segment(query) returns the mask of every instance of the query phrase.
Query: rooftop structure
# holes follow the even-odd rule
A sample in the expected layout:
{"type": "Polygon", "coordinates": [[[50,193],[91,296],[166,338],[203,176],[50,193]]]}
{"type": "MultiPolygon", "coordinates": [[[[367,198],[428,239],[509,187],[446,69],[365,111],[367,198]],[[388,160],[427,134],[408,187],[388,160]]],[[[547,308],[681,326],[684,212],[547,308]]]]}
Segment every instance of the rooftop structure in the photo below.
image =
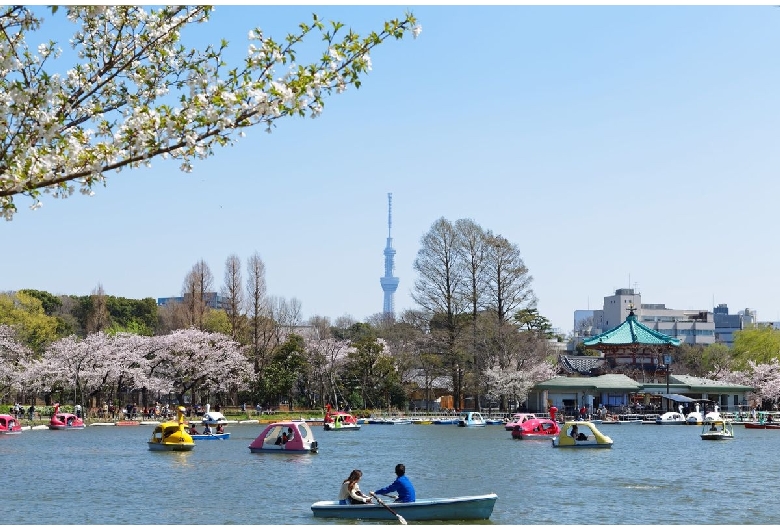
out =
{"type": "Polygon", "coordinates": [[[665,358],[671,350],[680,346],[681,340],[650,328],[637,320],[633,306],[629,305],[629,313],[623,323],[603,333],[583,340],[583,345],[589,349],[594,349],[604,353],[606,359],[611,367],[628,364],[645,369],[658,370],[669,364],[665,358]]]}
{"type": "Polygon", "coordinates": [[[630,288],[616,289],[615,295],[604,297],[603,309],[588,311],[575,311],[575,334],[579,337],[595,335],[614,328],[623,322],[631,311],[635,314],[636,320],[648,328],[677,339],[684,343],[707,345],[716,342],[716,322],[712,311],[698,309],[680,310],[667,308],[665,304],[654,304],[642,303],[642,296],[636,289],[630,288]]]}

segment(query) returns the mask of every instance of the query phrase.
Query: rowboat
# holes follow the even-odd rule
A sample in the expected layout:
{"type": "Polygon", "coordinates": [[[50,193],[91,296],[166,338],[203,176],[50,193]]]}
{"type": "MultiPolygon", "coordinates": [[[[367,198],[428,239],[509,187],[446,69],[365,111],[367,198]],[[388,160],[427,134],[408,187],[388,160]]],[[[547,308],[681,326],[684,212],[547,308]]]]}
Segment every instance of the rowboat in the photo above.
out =
{"type": "Polygon", "coordinates": [[[311,508],[315,517],[339,518],[344,519],[362,519],[393,520],[397,518],[393,511],[407,520],[414,521],[443,520],[485,520],[490,518],[498,496],[494,493],[484,495],[438,498],[418,499],[414,502],[408,503],[390,503],[385,506],[376,503],[368,504],[343,505],[336,501],[319,501],[312,504],[311,508]]]}
{"type": "Polygon", "coordinates": [[[753,421],[744,423],[744,427],[747,429],[773,429],[775,430],[780,429],[780,412],[776,411],[756,411],[753,421]]]}

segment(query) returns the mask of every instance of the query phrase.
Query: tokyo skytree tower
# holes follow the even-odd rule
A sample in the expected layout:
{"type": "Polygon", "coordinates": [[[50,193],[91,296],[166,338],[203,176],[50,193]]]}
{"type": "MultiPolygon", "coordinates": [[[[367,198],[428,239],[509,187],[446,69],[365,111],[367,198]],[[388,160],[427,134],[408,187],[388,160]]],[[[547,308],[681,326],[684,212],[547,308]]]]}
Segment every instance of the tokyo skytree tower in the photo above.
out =
{"type": "Polygon", "coordinates": [[[399,278],[393,276],[394,270],[394,257],[396,252],[392,245],[391,229],[392,223],[392,193],[388,193],[388,235],[386,245],[384,252],[385,260],[385,275],[380,278],[380,283],[384,293],[383,313],[386,315],[394,315],[394,294],[397,289],[399,282],[399,278]]]}

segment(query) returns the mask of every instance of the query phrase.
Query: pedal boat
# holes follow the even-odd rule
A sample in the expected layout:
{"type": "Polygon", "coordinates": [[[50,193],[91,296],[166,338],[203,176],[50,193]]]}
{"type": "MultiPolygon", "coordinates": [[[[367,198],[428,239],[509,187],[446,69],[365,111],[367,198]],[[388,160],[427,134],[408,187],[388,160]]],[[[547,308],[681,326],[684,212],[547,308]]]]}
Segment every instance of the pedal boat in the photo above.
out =
{"type": "Polygon", "coordinates": [[[270,453],[293,454],[318,453],[318,442],[314,440],[312,429],[305,421],[299,420],[291,420],[275,422],[267,425],[256,439],[248,446],[251,453],[270,453]],[[293,439],[283,444],[283,433],[288,432],[288,428],[293,430],[293,439]]]}
{"type": "Polygon", "coordinates": [[[352,431],[359,430],[361,427],[356,418],[348,412],[340,411],[333,413],[330,412],[330,408],[328,408],[323,424],[324,430],[329,431],[352,431]]]}
{"type": "Polygon", "coordinates": [[[684,425],[687,423],[685,415],[680,412],[670,411],[663,414],[655,419],[655,424],[660,425],[684,425]]]}
{"type": "Polygon", "coordinates": [[[551,439],[559,435],[561,431],[560,427],[556,421],[546,418],[534,418],[525,421],[514,428],[511,435],[513,439],[551,439]]]}
{"type": "Polygon", "coordinates": [[[21,426],[19,422],[13,415],[7,414],[0,414],[0,435],[13,434],[20,434],[22,431],[21,426]]]}
{"type": "Polygon", "coordinates": [[[515,427],[520,425],[526,421],[531,419],[535,419],[537,417],[532,413],[517,413],[513,415],[512,420],[505,424],[505,429],[508,431],[514,431],[515,427]]]}
{"type": "Polygon", "coordinates": [[[72,413],[63,413],[59,412],[60,404],[55,402],[54,407],[54,413],[51,417],[48,427],[51,430],[71,430],[84,429],[85,425],[83,419],[72,413]]]}
{"type": "MultiPolygon", "coordinates": [[[[204,428],[204,432],[195,434],[191,434],[193,440],[206,440],[229,439],[230,433],[224,431],[224,427],[228,422],[224,415],[220,412],[210,411],[210,405],[206,404],[205,408],[206,410],[200,422],[204,428]],[[205,432],[207,427],[209,432],[205,432]]],[[[191,422],[193,427],[196,422],[191,422]]]]}
{"type": "Polygon", "coordinates": [[[589,421],[567,421],[561,429],[560,434],[552,439],[552,446],[560,448],[611,448],[613,444],[613,440],[599,431],[593,423],[589,421]],[[584,437],[573,438],[570,436],[571,430],[576,425],[580,435],[584,435],[584,437]]]}
{"type": "Polygon", "coordinates": [[[179,406],[177,410],[177,420],[165,422],[161,423],[155,427],[151,439],[147,442],[149,450],[156,451],[191,451],[195,446],[192,436],[187,431],[187,423],[184,416],[186,410],[183,406],[179,406]]]}
{"type": "Polygon", "coordinates": [[[486,423],[481,413],[468,411],[469,412],[461,412],[458,419],[458,426],[463,427],[485,427],[486,423]]]}
{"type": "Polygon", "coordinates": [[[732,422],[724,419],[716,419],[711,421],[705,422],[700,436],[702,440],[719,440],[734,439],[734,428],[732,422]]]}

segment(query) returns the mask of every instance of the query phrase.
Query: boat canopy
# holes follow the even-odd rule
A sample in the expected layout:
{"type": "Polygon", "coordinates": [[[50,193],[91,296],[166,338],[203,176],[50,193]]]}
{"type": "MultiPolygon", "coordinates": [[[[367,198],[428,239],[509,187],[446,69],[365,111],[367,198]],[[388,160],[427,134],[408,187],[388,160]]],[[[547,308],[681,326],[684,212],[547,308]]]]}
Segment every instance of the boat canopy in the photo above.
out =
{"type": "Polygon", "coordinates": [[[677,402],[686,403],[701,401],[696,399],[686,396],[679,394],[660,394],[661,397],[677,402]]]}

